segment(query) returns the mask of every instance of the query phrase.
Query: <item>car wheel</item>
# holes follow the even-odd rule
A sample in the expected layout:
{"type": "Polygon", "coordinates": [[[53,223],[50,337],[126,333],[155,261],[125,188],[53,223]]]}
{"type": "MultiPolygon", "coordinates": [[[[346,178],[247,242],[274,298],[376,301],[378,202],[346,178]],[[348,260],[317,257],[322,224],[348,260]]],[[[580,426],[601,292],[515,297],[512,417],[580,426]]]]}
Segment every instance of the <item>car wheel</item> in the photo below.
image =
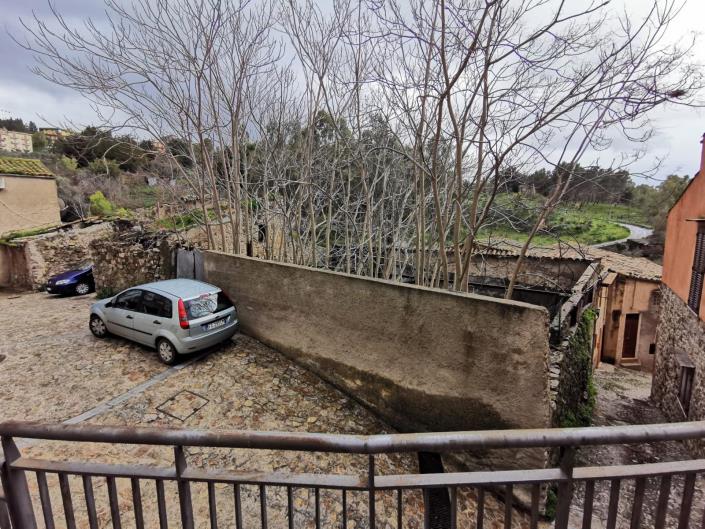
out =
{"type": "Polygon", "coordinates": [[[157,348],[157,354],[161,362],[167,365],[174,365],[177,361],[177,352],[175,348],[172,343],[165,339],[159,339],[156,344],[157,348]]]}
{"type": "Polygon", "coordinates": [[[91,331],[93,335],[99,338],[105,337],[108,333],[107,327],[104,322],[99,316],[95,315],[91,315],[89,325],[91,331]]]}
{"type": "Polygon", "coordinates": [[[80,295],[84,295],[89,293],[90,291],[90,286],[88,283],[82,282],[75,287],[75,290],[76,294],[80,295]]]}

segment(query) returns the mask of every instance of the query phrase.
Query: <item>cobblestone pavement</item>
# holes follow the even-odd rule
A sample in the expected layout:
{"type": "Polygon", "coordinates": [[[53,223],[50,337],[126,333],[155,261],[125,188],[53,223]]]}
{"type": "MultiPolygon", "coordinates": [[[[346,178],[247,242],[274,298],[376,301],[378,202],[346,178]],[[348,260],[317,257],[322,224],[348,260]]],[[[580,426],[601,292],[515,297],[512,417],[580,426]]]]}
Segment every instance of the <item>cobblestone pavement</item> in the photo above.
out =
{"type": "Polygon", "coordinates": [[[124,392],[164,370],[163,366],[151,351],[117,338],[106,341],[94,340],[87,326],[88,307],[96,300],[93,296],[63,298],[40,293],[19,294],[0,290],[0,374],[1,378],[0,405],[3,419],[61,421],[76,415],[97,404],[124,392]]]}
{"type": "MultiPolygon", "coordinates": [[[[669,422],[650,399],[651,374],[635,370],[616,367],[603,363],[595,372],[595,381],[598,393],[594,421],[595,426],[662,423],[669,422]]],[[[625,465],[685,460],[691,458],[683,443],[672,441],[650,444],[620,445],[583,448],[579,451],[577,464],[581,466],[614,465],[625,465]]],[[[610,482],[598,481],[595,486],[593,528],[606,527],[610,493],[610,482]]],[[[653,527],[660,484],[660,478],[647,479],[640,527],[653,527]]],[[[634,480],[625,480],[620,483],[620,498],[616,527],[630,527],[635,484],[634,480]]],[[[673,477],[666,527],[677,527],[684,480],[682,475],[673,477]]],[[[701,527],[705,497],[705,484],[700,477],[696,483],[695,495],[691,517],[691,527],[701,527]]],[[[584,502],[584,485],[579,485],[576,490],[570,526],[581,528],[584,502]]]]}
{"type": "MultiPolygon", "coordinates": [[[[93,424],[187,427],[192,428],[297,431],[361,434],[385,433],[394,431],[360,405],[280,354],[247,337],[238,335],[233,343],[214,350],[140,392],[86,420],[93,424]]],[[[70,419],[127,392],[166,371],[152,351],[116,338],[96,340],[87,329],[86,316],[92,297],[56,298],[39,293],[17,295],[0,292],[1,335],[0,394],[2,418],[53,422],[70,419]]],[[[187,448],[189,466],[247,471],[311,472],[366,475],[368,461],[361,456],[245,450],[187,448]]],[[[159,447],[39,442],[23,447],[23,456],[77,461],[172,466],[173,450],[159,447]]],[[[314,527],[315,494],[311,490],[296,488],[294,494],[296,527],[314,527]]],[[[323,490],[320,497],[323,527],[342,527],[341,492],[323,490]]],[[[419,472],[415,455],[379,456],[376,469],[380,475],[419,472]]],[[[267,504],[270,527],[286,527],[286,489],[268,487],[267,504]]],[[[219,527],[234,527],[233,486],[220,484],[215,486],[219,527]]],[[[258,487],[242,486],[244,527],[259,527],[260,499],[258,487]]],[[[386,529],[396,526],[396,498],[393,493],[379,492],[376,502],[378,527],[386,529]]],[[[363,493],[349,493],[347,518],[349,529],[366,528],[367,496],[363,493]]],[[[146,527],[158,527],[155,483],[142,480],[141,491],[146,527]]],[[[404,493],[405,528],[423,527],[420,493],[404,493]]],[[[130,481],[118,479],[118,493],[123,527],[135,525],[130,481]]],[[[208,527],[209,520],[206,484],[193,486],[193,498],[197,527],[208,527]]],[[[93,479],[100,527],[110,527],[110,516],[105,479],[93,479]]],[[[69,477],[78,528],[87,526],[83,485],[79,477],[69,477]]],[[[464,490],[459,493],[459,526],[468,526],[476,511],[473,492],[464,490]]],[[[486,528],[503,527],[503,505],[488,495],[485,506],[486,528]]],[[[56,527],[64,527],[62,504],[56,475],[49,475],[56,527]]],[[[179,526],[177,491],[173,483],[165,483],[170,525],[179,526]]],[[[526,515],[516,512],[513,527],[527,527],[526,515]]],[[[30,476],[30,487],[36,499],[38,493],[35,479],[30,476]]],[[[35,500],[38,520],[42,516],[35,500]]]]}

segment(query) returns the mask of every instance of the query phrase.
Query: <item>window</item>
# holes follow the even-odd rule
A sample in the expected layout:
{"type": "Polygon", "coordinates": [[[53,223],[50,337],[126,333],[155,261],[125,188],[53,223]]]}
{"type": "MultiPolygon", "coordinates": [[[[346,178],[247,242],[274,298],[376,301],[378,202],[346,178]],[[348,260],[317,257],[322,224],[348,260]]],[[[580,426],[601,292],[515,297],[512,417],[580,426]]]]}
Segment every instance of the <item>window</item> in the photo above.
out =
{"type": "Polygon", "coordinates": [[[695,369],[694,367],[680,366],[680,381],[678,397],[687,418],[688,415],[692,392],[695,369]]]}
{"type": "Polygon", "coordinates": [[[189,320],[193,320],[223,311],[234,305],[223,291],[216,293],[205,294],[197,298],[185,301],[184,304],[189,320]]]}
{"type": "Polygon", "coordinates": [[[132,289],[134,290],[129,290],[119,295],[113,304],[114,307],[126,310],[135,311],[141,311],[142,302],[141,304],[142,290],[132,289]]]}
{"type": "Polygon", "coordinates": [[[689,356],[683,351],[678,351],[676,354],[676,359],[679,371],[679,377],[678,398],[687,419],[689,413],[690,403],[692,395],[694,377],[695,373],[695,366],[689,356]]]}
{"type": "Polygon", "coordinates": [[[698,232],[697,232],[691,279],[688,301],[688,306],[697,313],[699,312],[705,278],[705,222],[698,222],[698,232]]]}
{"type": "Polygon", "coordinates": [[[150,292],[144,291],[142,301],[145,313],[151,315],[167,318],[172,318],[172,304],[170,300],[160,295],[150,292]]]}

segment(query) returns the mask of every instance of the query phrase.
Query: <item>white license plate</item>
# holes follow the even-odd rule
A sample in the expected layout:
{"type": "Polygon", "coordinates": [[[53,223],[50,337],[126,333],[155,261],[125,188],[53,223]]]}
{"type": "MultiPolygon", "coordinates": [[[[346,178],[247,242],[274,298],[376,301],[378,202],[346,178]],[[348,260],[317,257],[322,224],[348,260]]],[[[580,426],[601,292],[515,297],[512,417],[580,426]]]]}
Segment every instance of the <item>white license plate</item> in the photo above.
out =
{"type": "Polygon", "coordinates": [[[226,319],[222,319],[220,320],[209,323],[206,327],[206,330],[212,330],[226,325],[226,319]]]}

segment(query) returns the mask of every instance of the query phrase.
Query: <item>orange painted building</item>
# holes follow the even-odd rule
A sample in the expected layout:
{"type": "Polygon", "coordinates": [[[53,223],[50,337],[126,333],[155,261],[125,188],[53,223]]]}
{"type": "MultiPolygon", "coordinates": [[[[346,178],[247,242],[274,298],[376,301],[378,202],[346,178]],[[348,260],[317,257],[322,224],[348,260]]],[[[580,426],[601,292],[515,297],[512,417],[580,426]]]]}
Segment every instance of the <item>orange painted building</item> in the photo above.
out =
{"type": "MultiPolygon", "coordinates": [[[[689,301],[699,301],[697,307],[691,307],[698,315],[701,320],[705,322],[705,305],[702,294],[703,286],[702,281],[697,284],[697,271],[693,271],[697,261],[696,249],[699,236],[705,239],[705,235],[698,235],[699,231],[705,233],[705,135],[702,141],[702,152],[700,169],[669,213],[666,234],[663,263],[663,273],[662,282],[686,303],[690,305],[689,301]]],[[[700,243],[701,249],[704,243],[700,243]]]]}
{"type": "MultiPolygon", "coordinates": [[[[703,293],[705,281],[705,137],[702,142],[700,169],[669,212],[666,233],[661,292],[661,308],[656,337],[656,354],[651,397],[671,420],[705,420],[705,302],[703,293]]],[[[687,444],[698,457],[705,457],[705,439],[687,444]]]]}

